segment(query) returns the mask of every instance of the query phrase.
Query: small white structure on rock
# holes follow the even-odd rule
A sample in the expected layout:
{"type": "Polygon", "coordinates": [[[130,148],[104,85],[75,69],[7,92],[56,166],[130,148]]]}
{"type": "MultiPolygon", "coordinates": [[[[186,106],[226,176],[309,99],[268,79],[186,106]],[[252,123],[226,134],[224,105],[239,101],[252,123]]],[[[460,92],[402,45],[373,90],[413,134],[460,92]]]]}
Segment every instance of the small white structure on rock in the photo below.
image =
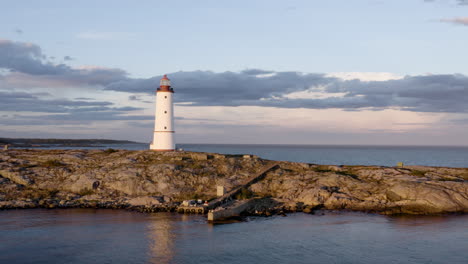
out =
{"type": "Polygon", "coordinates": [[[217,186],[217,197],[220,197],[225,195],[226,191],[225,187],[223,186],[217,186]]]}
{"type": "Polygon", "coordinates": [[[174,133],[175,135],[173,116],[173,95],[174,91],[171,87],[170,79],[165,75],[160,81],[160,86],[156,92],[156,100],[155,123],[155,127],[154,131],[153,140],[150,146],[150,150],[163,151],[175,151],[175,144],[174,133]]]}

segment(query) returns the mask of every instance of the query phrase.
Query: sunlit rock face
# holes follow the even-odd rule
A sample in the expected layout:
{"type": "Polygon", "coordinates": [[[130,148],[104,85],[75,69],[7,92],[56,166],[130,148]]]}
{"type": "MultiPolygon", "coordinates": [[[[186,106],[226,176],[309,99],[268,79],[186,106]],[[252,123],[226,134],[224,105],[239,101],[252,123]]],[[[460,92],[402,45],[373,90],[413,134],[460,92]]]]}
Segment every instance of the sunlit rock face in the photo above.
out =
{"type": "MultiPolygon", "coordinates": [[[[255,156],[233,155],[224,155],[209,153],[139,151],[116,150],[10,150],[0,152],[0,208],[58,207],[159,208],[170,208],[183,200],[196,198],[206,200],[215,199],[217,186],[223,186],[229,190],[243,183],[269,162],[255,156]]],[[[287,162],[280,162],[280,167],[267,173],[265,178],[250,186],[251,197],[270,197],[275,202],[268,202],[264,207],[281,208],[294,211],[301,210],[309,211],[315,208],[356,210],[377,212],[387,214],[432,214],[462,212],[468,212],[468,168],[442,168],[415,166],[399,167],[355,166],[334,166],[287,162]]]]}

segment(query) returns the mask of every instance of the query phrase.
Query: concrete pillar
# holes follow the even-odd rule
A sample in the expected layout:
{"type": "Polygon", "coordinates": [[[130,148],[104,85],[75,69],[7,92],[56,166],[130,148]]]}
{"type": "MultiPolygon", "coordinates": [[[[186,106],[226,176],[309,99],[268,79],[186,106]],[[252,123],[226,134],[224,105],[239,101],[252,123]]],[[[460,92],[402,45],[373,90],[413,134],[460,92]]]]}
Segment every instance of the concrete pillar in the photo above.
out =
{"type": "Polygon", "coordinates": [[[217,186],[217,197],[219,197],[223,196],[226,192],[225,187],[223,186],[217,186]]]}

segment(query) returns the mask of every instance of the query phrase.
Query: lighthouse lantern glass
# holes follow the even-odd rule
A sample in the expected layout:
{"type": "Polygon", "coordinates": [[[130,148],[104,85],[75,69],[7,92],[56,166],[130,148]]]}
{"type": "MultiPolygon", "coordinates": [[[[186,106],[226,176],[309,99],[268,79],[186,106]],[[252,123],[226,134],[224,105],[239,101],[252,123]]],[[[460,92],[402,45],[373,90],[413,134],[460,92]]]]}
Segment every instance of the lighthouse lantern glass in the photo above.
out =
{"type": "Polygon", "coordinates": [[[170,86],[171,84],[170,85],[170,80],[166,79],[161,79],[160,84],[160,86],[170,86]]]}

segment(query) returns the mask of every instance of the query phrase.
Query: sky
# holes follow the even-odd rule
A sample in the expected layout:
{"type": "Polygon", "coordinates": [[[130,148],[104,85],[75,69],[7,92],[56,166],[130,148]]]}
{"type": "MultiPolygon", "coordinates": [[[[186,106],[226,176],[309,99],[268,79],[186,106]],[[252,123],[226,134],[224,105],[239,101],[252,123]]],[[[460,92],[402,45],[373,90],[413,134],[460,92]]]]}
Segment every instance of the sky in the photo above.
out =
{"type": "Polygon", "coordinates": [[[19,1],[0,0],[0,137],[69,138],[105,138],[151,142],[154,123],[155,91],[162,76],[167,73],[174,87],[176,138],[178,143],[400,145],[439,145],[468,146],[468,51],[468,0],[346,0],[326,1],[304,0],[277,1],[273,0],[225,1],[204,0],[146,1],[19,1]]]}

